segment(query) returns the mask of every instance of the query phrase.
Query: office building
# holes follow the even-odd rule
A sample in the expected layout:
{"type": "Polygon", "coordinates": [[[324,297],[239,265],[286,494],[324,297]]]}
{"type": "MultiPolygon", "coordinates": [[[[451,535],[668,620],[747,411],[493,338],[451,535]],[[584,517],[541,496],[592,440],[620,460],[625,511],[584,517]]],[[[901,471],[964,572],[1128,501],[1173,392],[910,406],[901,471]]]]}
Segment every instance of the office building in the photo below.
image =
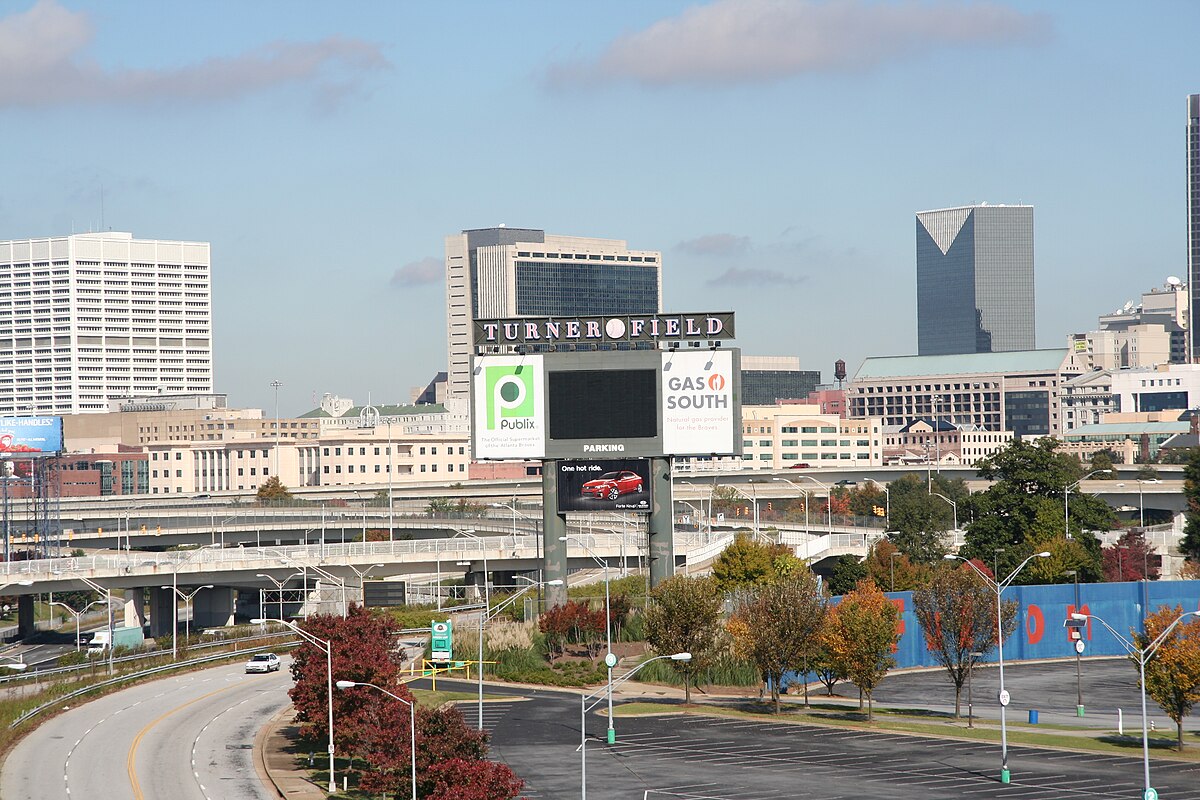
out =
{"type": "Polygon", "coordinates": [[[987,431],[972,425],[953,424],[947,421],[921,418],[902,426],[888,426],[884,428],[884,465],[904,465],[925,464],[970,466],[1001,451],[1010,445],[1013,439],[1012,431],[987,431]]]}
{"type": "MultiPolygon", "coordinates": [[[[1189,321],[1200,309],[1200,94],[1191,94],[1187,99],[1186,154],[1187,229],[1188,239],[1187,244],[1189,321]]],[[[1200,332],[1193,325],[1189,331],[1189,360],[1193,362],[1200,360],[1200,332]]]]}
{"type": "Polygon", "coordinates": [[[742,405],[771,405],[786,400],[806,399],[820,382],[820,372],[801,370],[799,357],[790,356],[755,356],[743,355],[741,361],[742,405]]]}
{"type": "Polygon", "coordinates": [[[211,393],[213,381],[210,264],[210,245],[206,242],[139,240],[129,233],[105,232],[53,238],[0,241],[0,415],[59,415],[107,411],[109,400],[136,395],[211,393]]]}
{"type": "Polygon", "coordinates": [[[1187,362],[1188,290],[1177,277],[1169,277],[1163,286],[1142,294],[1140,302],[1127,301],[1121,308],[1099,317],[1097,330],[1068,335],[1068,346],[1076,355],[1084,369],[1117,369],[1152,366],[1170,363],[1182,364],[1187,362]]]}
{"type": "Polygon", "coordinates": [[[879,357],[866,358],[847,389],[850,418],[881,418],[885,426],[904,426],[921,417],[990,432],[1010,431],[1018,437],[1058,435],[1062,428],[1059,407],[1060,386],[1080,371],[1067,348],[1028,351],[958,355],[879,357]]]}
{"type": "Polygon", "coordinates": [[[1023,351],[1035,349],[1033,211],[1032,206],[980,205],[922,212],[916,214],[918,354],[930,355],[1023,351]]]}
{"type": "Polygon", "coordinates": [[[464,231],[445,239],[448,376],[446,398],[468,397],[470,380],[471,326],[472,319],[526,316],[570,316],[594,314],[649,314],[662,312],[661,252],[628,249],[625,241],[548,234],[541,230],[499,227],[464,231]]]}
{"type": "Polygon", "coordinates": [[[773,469],[831,467],[873,467],[883,465],[882,421],[878,418],[860,419],[844,419],[834,414],[822,414],[818,406],[810,405],[785,404],[768,406],[742,406],[743,445],[742,466],[747,469],[773,469]]]}

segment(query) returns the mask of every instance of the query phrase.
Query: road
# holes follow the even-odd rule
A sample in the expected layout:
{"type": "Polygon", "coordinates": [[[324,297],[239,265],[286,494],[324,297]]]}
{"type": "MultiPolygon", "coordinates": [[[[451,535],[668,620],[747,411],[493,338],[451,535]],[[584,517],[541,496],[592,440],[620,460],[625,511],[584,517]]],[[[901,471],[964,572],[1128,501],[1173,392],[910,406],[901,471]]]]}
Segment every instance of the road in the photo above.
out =
{"type": "Polygon", "coordinates": [[[265,720],[290,702],[285,692],[291,687],[290,658],[285,658],[281,671],[267,675],[246,675],[240,663],[138,685],[75,707],[42,724],[14,748],[0,769],[0,796],[7,800],[47,800],[51,798],[97,798],[118,800],[268,800],[272,797],[263,785],[252,762],[254,737],[265,720]]]}

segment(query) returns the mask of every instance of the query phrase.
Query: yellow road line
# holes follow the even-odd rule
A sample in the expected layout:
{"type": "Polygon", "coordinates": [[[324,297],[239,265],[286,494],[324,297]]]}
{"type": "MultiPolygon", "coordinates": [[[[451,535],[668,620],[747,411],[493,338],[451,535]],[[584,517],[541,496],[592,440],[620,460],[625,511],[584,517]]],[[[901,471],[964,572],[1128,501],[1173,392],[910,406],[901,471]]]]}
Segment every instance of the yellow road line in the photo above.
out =
{"type": "Polygon", "coordinates": [[[137,750],[144,736],[154,727],[168,717],[189,706],[236,687],[241,684],[234,684],[201,696],[174,708],[164,713],[145,726],[135,737],[129,751],[127,758],[127,770],[135,800],[145,800],[136,775],[136,756],[137,750]]]}

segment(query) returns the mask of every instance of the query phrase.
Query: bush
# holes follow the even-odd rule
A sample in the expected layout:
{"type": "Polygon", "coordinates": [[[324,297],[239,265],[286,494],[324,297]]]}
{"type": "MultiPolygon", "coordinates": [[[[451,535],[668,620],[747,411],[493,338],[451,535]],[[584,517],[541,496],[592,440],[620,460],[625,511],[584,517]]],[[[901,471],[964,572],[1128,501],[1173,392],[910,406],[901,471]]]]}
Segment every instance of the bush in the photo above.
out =
{"type": "Polygon", "coordinates": [[[533,632],[534,628],[533,623],[515,622],[501,620],[492,623],[488,629],[485,644],[489,657],[493,654],[511,650],[532,651],[534,644],[533,632]]]}
{"type": "Polygon", "coordinates": [[[71,651],[59,656],[56,663],[60,667],[67,667],[87,663],[89,658],[85,649],[78,651],[71,651]]]}

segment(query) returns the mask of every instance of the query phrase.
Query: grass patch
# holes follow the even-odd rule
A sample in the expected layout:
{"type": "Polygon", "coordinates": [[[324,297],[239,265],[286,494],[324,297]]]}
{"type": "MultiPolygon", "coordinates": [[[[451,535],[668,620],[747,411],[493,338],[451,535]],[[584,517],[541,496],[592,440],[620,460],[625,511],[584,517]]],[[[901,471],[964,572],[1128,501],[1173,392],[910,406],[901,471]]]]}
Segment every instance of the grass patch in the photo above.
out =
{"type": "MultiPolygon", "coordinates": [[[[924,736],[999,743],[1001,734],[998,724],[988,722],[968,729],[964,720],[955,721],[949,715],[940,723],[922,720],[900,710],[882,711],[876,708],[874,721],[867,723],[864,712],[843,708],[813,708],[808,710],[788,705],[780,715],[774,715],[771,704],[763,703],[760,708],[741,708],[710,705],[693,705],[685,708],[681,703],[667,701],[657,702],[637,701],[618,705],[614,709],[614,716],[637,716],[684,713],[697,715],[752,719],[758,722],[773,721],[783,724],[814,724],[858,730],[905,733],[924,736]]],[[[1009,744],[1083,751],[1137,757],[1141,747],[1141,736],[1119,736],[1111,732],[1095,730],[1094,735],[1078,736],[1035,732],[1010,726],[1008,732],[1009,744]]],[[[1181,753],[1174,749],[1175,737],[1152,735],[1148,741],[1156,757],[1200,762],[1200,748],[1187,748],[1181,753]]]]}
{"type": "MultiPolygon", "coordinates": [[[[439,707],[447,703],[462,701],[473,701],[478,699],[478,694],[470,692],[439,690],[411,689],[412,696],[419,704],[435,708],[439,707]]],[[[484,694],[485,701],[492,699],[498,699],[497,696],[484,694]]]]}

